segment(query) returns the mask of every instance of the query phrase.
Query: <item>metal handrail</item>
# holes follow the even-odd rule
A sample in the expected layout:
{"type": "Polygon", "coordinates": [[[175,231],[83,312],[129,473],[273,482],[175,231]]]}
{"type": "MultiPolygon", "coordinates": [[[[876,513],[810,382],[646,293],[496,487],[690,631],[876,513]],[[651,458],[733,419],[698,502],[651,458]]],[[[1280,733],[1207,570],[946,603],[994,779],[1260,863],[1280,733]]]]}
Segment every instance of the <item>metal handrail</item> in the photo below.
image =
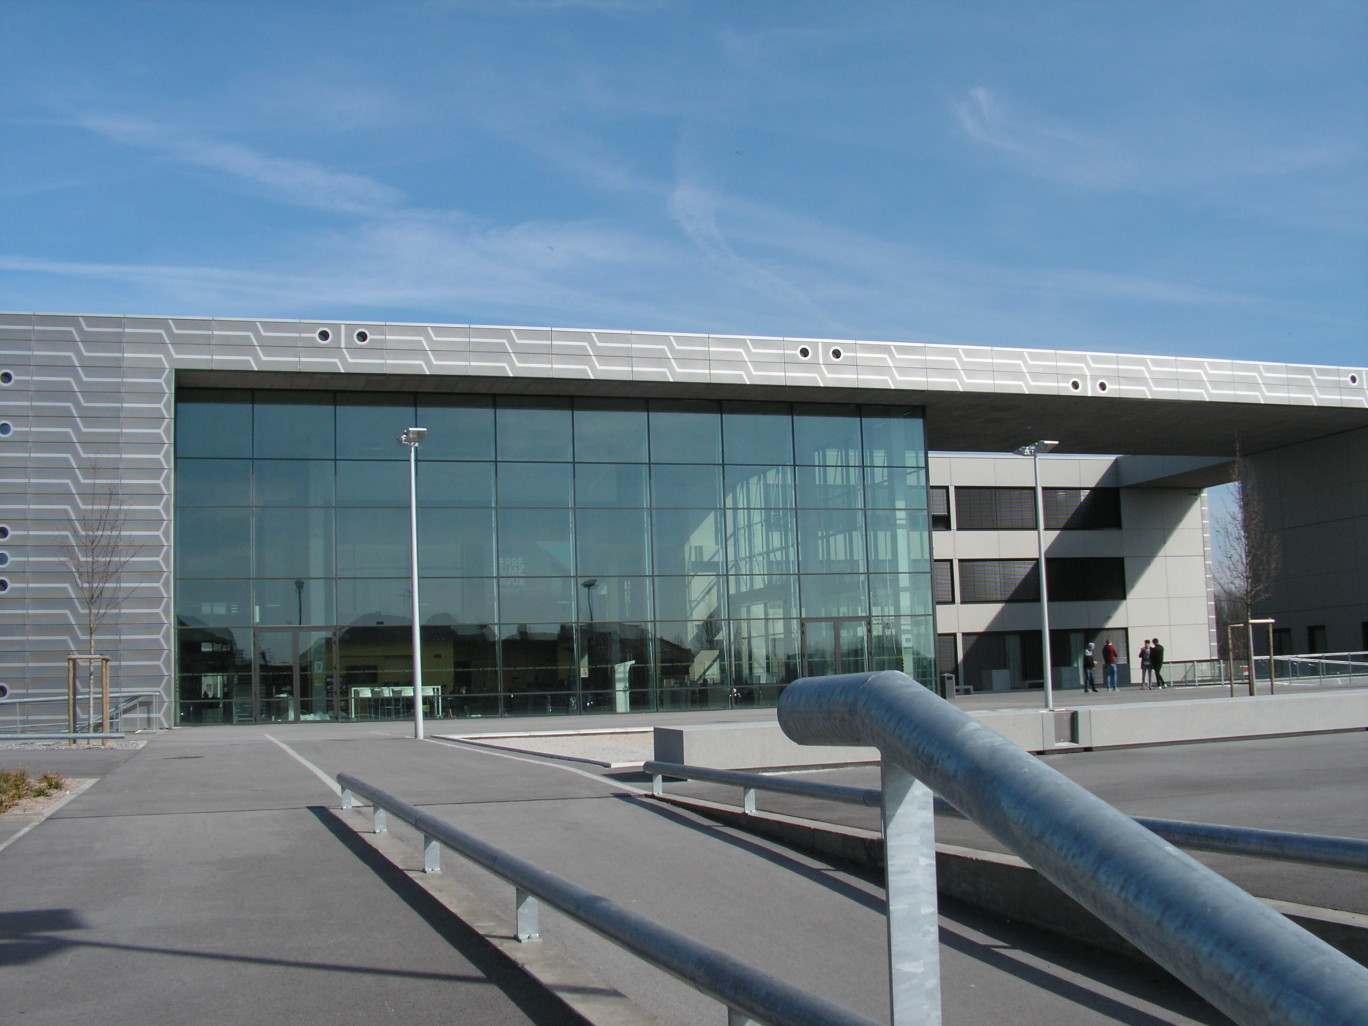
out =
{"type": "MultiPolygon", "coordinates": [[[[1286,1026],[1368,1022],[1368,971],[1142,826],[898,671],[801,679],[789,685],[781,697],[777,717],[787,737],[801,744],[876,746],[883,756],[886,777],[892,765],[941,795],[1064,891],[1236,1022],[1286,1026]]],[[[889,845],[889,880],[899,872],[889,845]]]]}
{"type": "Polygon", "coordinates": [[[617,904],[608,899],[526,862],[344,772],[335,777],[342,790],[342,808],[351,808],[357,795],[370,802],[375,810],[377,833],[386,831],[384,813],[392,814],[418,831],[422,837],[425,872],[440,871],[439,846],[458,853],[514,886],[518,940],[539,941],[536,900],[544,901],[582,925],[737,1012],[769,1026],[876,1026],[872,1021],[617,904]]]}
{"type": "MultiPolygon", "coordinates": [[[[1133,821],[1183,849],[1295,862],[1320,867],[1368,871],[1368,839],[1272,830],[1134,816],[1133,821]]],[[[882,804],[882,790],[798,779],[751,772],[718,769],[657,761],[644,762],[643,771],[653,775],[653,796],[663,796],[663,778],[667,776],[742,787],[744,809],[749,814],[755,814],[754,792],[765,791],[876,808],[882,804]]],[[[936,795],[935,812],[965,818],[963,813],[936,795]]]]}

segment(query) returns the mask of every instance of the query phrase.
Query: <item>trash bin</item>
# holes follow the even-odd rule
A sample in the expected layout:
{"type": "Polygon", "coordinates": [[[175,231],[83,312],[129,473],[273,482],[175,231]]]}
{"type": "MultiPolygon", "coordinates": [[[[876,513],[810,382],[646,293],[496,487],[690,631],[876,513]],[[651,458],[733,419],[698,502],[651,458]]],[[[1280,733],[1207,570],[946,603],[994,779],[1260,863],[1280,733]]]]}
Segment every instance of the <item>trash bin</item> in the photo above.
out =
{"type": "Polygon", "coordinates": [[[940,678],[941,682],[941,696],[948,699],[955,697],[956,691],[956,676],[952,673],[943,673],[940,678]]]}

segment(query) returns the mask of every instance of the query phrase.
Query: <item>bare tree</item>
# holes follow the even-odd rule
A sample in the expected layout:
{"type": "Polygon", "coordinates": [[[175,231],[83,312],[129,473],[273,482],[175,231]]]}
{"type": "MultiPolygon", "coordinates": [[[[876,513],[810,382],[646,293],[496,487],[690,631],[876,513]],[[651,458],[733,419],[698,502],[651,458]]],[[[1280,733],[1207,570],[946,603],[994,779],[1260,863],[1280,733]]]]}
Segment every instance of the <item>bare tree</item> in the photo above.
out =
{"type": "MultiPolygon", "coordinates": [[[[128,541],[129,512],[127,500],[114,480],[103,476],[97,466],[92,466],[84,495],[79,494],[69,515],[69,532],[64,554],[64,562],[72,575],[84,625],[88,656],[95,657],[98,632],[112,614],[121,607],[126,597],[122,584],[122,574],[143,548],[128,541]]],[[[89,667],[93,703],[95,661],[92,657],[89,667]]]]}
{"type": "MultiPolygon", "coordinates": [[[[1230,505],[1213,520],[1213,533],[1217,555],[1213,569],[1217,587],[1217,616],[1221,634],[1219,641],[1224,646],[1227,625],[1233,623],[1250,623],[1256,605],[1271,596],[1274,582],[1281,568],[1281,539],[1270,529],[1262,500],[1253,484],[1252,475],[1247,459],[1237,455],[1234,488],[1230,505]]],[[[1236,638],[1236,656],[1252,656],[1244,639],[1236,638]]]]}

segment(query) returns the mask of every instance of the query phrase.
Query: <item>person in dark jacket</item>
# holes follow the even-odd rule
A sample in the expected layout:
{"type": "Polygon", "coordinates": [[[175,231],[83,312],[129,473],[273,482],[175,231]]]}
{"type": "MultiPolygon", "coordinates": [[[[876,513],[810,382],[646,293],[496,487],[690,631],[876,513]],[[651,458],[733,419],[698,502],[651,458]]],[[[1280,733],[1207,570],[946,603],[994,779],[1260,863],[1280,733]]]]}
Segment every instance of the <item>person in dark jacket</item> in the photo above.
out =
{"type": "Polygon", "coordinates": [[[1164,648],[1158,639],[1154,638],[1151,648],[1150,660],[1156,687],[1161,688],[1171,687],[1163,679],[1162,670],[1164,663],[1164,648]]]}
{"type": "Polygon", "coordinates": [[[1088,644],[1082,658],[1083,690],[1098,691],[1094,679],[1095,659],[1093,653],[1094,648],[1093,644],[1088,644]]]}

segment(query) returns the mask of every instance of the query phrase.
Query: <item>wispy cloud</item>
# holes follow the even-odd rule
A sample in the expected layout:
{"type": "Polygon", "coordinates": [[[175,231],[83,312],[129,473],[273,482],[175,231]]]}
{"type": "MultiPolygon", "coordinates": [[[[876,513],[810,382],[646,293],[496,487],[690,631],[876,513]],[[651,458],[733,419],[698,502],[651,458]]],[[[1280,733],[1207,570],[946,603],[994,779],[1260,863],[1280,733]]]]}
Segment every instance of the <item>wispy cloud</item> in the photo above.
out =
{"type": "Polygon", "coordinates": [[[243,145],[216,140],[198,134],[182,132],[147,121],[112,117],[89,117],[81,120],[82,126],[110,140],[147,149],[192,166],[203,168],[258,188],[273,199],[302,207],[354,214],[370,214],[399,206],[404,199],[402,192],[362,175],[333,170],[306,160],[268,156],[243,145]]]}

